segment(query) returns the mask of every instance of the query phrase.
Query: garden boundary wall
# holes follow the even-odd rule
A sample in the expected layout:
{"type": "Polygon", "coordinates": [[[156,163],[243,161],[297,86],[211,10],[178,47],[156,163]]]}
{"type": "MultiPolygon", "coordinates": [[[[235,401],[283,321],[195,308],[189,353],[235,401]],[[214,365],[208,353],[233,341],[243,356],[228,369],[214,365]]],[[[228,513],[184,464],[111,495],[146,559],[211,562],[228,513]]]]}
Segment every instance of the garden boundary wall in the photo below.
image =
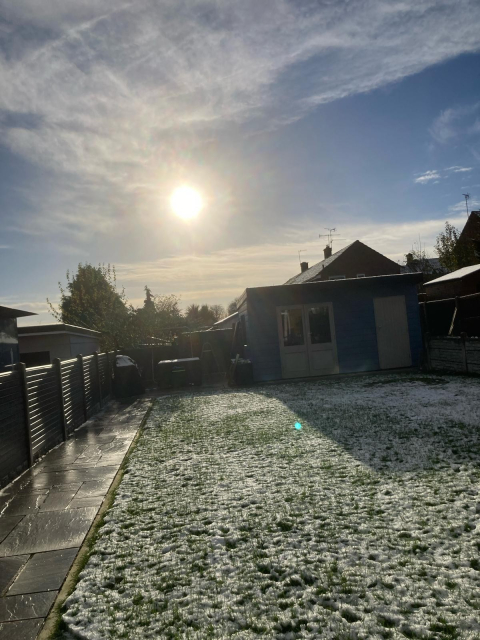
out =
{"type": "Polygon", "coordinates": [[[480,338],[467,338],[464,333],[459,337],[431,337],[427,334],[426,338],[427,364],[428,369],[432,370],[454,372],[459,373],[480,374],[480,338]]]}
{"type": "Polygon", "coordinates": [[[41,456],[66,439],[75,429],[86,421],[108,401],[112,393],[112,379],[115,361],[115,353],[98,353],[84,357],[80,355],[74,359],[61,361],[56,358],[51,365],[28,368],[22,363],[13,366],[13,370],[0,374],[0,489],[28,468],[41,456]]]}

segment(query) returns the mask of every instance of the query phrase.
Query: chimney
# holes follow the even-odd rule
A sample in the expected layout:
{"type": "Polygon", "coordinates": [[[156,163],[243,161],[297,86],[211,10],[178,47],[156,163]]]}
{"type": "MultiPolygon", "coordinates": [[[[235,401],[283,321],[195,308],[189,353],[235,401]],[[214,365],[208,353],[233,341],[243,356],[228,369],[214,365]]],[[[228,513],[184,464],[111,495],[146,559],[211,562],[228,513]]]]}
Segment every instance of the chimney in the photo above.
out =
{"type": "Polygon", "coordinates": [[[300,264],[302,273],[308,270],[308,262],[301,262],[300,264]]]}
{"type": "Polygon", "coordinates": [[[412,253],[408,253],[407,255],[406,253],[406,259],[407,265],[411,265],[414,262],[413,255],[412,253]]]}
{"type": "Polygon", "coordinates": [[[332,254],[332,250],[331,246],[327,245],[324,249],[324,257],[325,259],[329,258],[332,254]]]}

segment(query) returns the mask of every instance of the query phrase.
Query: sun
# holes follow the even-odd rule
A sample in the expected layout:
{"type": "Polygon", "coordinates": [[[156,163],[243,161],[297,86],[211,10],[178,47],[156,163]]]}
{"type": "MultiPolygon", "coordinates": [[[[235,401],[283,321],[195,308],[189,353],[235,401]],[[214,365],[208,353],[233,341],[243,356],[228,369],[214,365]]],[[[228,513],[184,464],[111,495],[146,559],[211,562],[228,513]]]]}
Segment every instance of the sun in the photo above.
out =
{"type": "Polygon", "coordinates": [[[171,194],[170,202],[172,209],[176,215],[185,220],[189,220],[195,218],[203,208],[203,201],[199,192],[192,188],[187,186],[180,186],[171,194]]]}

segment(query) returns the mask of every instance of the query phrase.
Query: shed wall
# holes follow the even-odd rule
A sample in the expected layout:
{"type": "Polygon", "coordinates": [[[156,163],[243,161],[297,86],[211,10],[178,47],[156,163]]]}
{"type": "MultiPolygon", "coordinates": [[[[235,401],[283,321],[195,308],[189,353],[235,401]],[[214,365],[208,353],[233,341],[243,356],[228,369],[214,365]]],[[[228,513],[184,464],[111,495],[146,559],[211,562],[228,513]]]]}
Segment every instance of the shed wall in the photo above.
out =
{"type": "Polygon", "coordinates": [[[346,283],[334,288],[322,289],[314,285],[301,285],[297,287],[280,287],[260,289],[249,289],[247,307],[248,314],[247,337],[249,356],[253,363],[254,378],[258,381],[282,379],[281,360],[275,307],[284,305],[332,302],[336,334],[339,368],[340,373],[346,373],[379,370],[379,361],[373,299],[377,297],[384,297],[396,295],[405,295],[413,367],[419,365],[423,346],[416,288],[415,284],[393,283],[368,283],[364,280],[361,284],[350,286],[346,283]]]}
{"type": "Polygon", "coordinates": [[[71,358],[70,343],[68,335],[64,333],[63,334],[53,335],[19,336],[19,346],[21,354],[44,352],[50,352],[50,363],[54,358],[58,358],[64,360],[71,358]]]}

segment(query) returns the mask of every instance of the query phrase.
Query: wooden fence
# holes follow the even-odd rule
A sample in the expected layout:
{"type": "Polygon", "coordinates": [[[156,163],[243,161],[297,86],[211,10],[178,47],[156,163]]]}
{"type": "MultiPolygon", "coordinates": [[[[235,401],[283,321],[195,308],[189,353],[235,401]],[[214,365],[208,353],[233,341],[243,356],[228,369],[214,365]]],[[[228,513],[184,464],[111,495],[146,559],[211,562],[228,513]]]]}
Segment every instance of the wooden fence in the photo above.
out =
{"type": "Polygon", "coordinates": [[[431,337],[427,335],[426,339],[427,355],[427,365],[430,370],[447,371],[461,373],[480,374],[480,338],[468,338],[463,334],[459,337],[431,337]]]}
{"type": "Polygon", "coordinates": [[[95,413],[109,398],[112,392],[112,381],[114,362],[114,352],[98,354],[62,361],[57,359],[50,365],[26,369],[24,364],[15,365],[12,371],[0,374],[0,488],[6,485],[52,448],[67,438],[71,432],[95,413]]]}

